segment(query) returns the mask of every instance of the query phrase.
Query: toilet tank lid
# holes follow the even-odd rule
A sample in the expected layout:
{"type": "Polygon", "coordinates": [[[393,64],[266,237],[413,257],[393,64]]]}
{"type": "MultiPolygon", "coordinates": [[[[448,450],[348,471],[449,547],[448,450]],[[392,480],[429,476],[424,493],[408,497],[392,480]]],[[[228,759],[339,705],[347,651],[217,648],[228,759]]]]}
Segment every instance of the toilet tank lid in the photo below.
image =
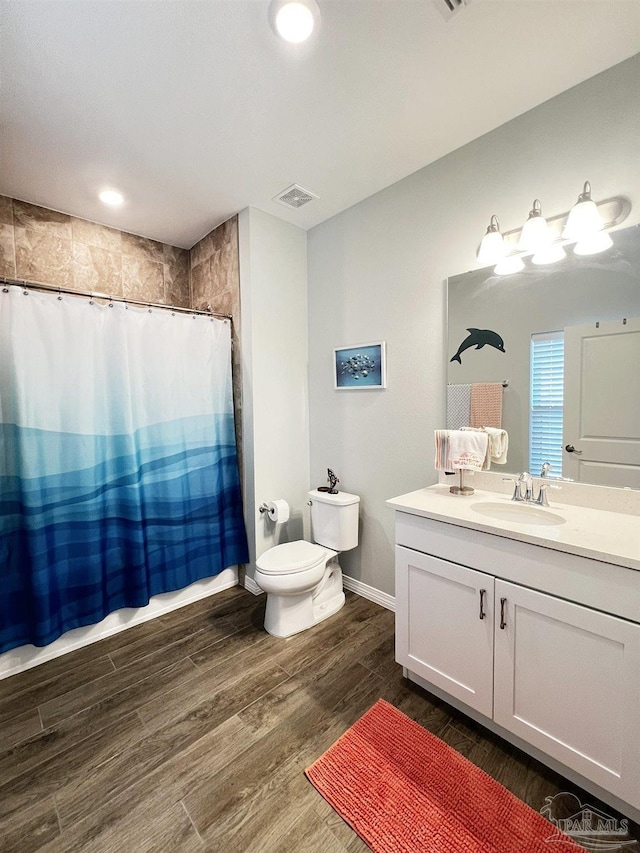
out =
{"type": "Polygon", "coordinates": [[[269,549],[260,556],[256,562],[257,568],[266,573],[287,574],[310,568],[327,559],[327,550],[321,546],[302,540],[280,544],[269,549]]]}
{"type": "Polygon", "coordinates": [[[344,492],[339,492],[333,495],[326,492],[322,492],[315,489],[308,493],[310,498],[317,501],[341,506],[345,506],[357,503],[360,501],[360,496],[344,492]]]}

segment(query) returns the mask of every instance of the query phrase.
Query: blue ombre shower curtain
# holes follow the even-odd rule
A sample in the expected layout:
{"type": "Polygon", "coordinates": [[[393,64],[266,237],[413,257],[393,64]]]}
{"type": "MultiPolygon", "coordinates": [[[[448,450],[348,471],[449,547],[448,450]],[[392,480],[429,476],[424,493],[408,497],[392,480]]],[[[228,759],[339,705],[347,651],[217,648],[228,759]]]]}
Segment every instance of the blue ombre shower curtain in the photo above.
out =
{"type": "Polygon", "coordinates": [[[179,589],[248,559],[237,466],[232,399],[230,323],[207,317],[90,302],[86,299],[40,293],[11,286],[0,291],[0,652],[25,644],[46,645],[69,629],[96,623],[118,608],[146,606],[151,596],[179,589]]]}

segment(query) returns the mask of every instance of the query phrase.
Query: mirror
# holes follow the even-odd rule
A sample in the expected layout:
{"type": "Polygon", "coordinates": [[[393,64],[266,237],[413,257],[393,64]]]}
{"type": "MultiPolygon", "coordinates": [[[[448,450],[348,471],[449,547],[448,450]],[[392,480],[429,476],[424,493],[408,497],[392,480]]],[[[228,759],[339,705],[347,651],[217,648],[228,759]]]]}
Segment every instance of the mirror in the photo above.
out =
{"type": "Polygon", "coordinates": [[[480,394],[477,383],[504,383],[501,427],[509,433],[508,464],[491,466],[491,470],[506,474],[527,471],[539,477],[543,461],[553,465],[549,476],[605,485],[640,489],[640,225],[612,233],[613,247],[600,254],[579,258],[568,245],[566,258],[555,265],[535,266],[526,258],[523,272],[498,277],[490,267],[448,278],[447,428],[459,428],[461,424],[455,401],[471,385],[474,394],[480,394]]]}

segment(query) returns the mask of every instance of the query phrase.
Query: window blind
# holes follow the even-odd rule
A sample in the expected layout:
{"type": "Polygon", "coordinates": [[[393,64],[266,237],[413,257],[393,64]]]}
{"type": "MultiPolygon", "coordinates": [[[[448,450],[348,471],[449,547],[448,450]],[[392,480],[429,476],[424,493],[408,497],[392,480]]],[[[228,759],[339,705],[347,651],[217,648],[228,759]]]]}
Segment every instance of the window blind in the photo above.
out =
{"type": "Polygon", "coordinates": [[[543,462],[551,463],[553,470],[551,476],[562,476],[563,399],[564,351],[564,336],[562,331],[532,334],[531,343],[530,374],[530,448],[529,461],[531,473],[539,476],[543,462]]]}

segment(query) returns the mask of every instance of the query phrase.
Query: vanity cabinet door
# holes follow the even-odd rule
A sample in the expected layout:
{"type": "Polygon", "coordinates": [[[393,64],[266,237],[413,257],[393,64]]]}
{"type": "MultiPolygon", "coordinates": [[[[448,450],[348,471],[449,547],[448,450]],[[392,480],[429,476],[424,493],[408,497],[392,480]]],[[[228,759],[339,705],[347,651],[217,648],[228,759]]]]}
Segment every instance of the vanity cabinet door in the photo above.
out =
{"type": "Polygon", "coordinates": [[[495,579],[485,574],[400,546],[396,546],[396,658],[400,664],[488,717],[492,717],[493,701],[493,592],[495,579]]]}
{"type": "Polygon", "coordinates": [[[496,627],[495,634],[495,678],[494,721],[503,727],[627,802],[640,808],[640,625],[496,579],[495,588],[496,627]]]}

